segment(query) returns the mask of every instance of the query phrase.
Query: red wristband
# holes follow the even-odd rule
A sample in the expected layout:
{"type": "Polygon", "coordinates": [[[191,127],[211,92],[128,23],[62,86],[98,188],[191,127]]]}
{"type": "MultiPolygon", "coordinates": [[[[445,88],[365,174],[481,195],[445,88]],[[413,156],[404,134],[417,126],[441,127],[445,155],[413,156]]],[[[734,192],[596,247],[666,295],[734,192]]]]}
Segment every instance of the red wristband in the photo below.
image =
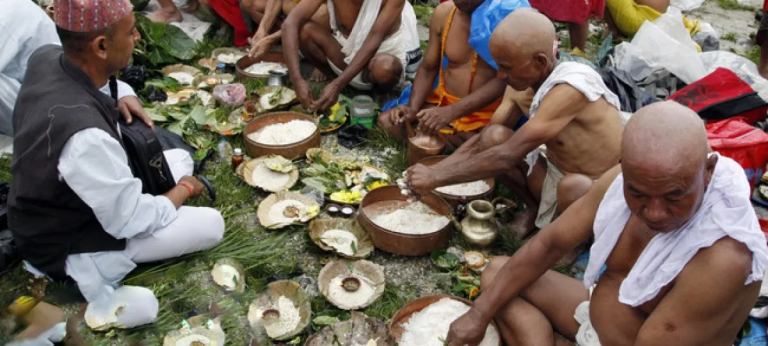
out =
{"type": "Polygon", "coordinates": [[[189,192],[189,195],[190,197],[194,195],[194,188],[190,185],[187,183],[183,182],[179,182],[178,185],[185,187],[189,192]]]}

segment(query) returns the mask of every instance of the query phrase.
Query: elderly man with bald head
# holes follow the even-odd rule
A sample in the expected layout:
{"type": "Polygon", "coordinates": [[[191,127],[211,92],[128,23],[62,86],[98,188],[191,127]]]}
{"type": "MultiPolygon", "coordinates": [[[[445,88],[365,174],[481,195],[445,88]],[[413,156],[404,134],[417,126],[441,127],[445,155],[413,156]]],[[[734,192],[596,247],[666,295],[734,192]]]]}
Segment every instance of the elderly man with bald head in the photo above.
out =
{"type": "Polygon", "coordinates": [[[583,346],[616,345],[731,345],[756,301],[768,259],[768,248],[749,200],[750,188],[742,168],[733,160],[709,152],[704,124],[692,110],[672,102],[655,104],[642,109],[629,120],[623,136],[622,163],[602,176],[585,196],[575,202],[556,220],[528,242],[512,258],[495,258],[482,275],[483,292],[470,311],[452,324],[447,340],[450,346],[477,345],[491,319],[496,321],[507,345],[557,345],[567,339],[583,346]],[[548,269],[565,253],[592,236],[595,240],[583,282],[548,269]]]}
{"type": "Polygon", "coordinates": [[[545,16],[533,10],[521,9],[510,14],[495,30],[490,42],[490,50],[499,67],[498,77],[514,89],[521,92],[532,89],[535,93],[530,109],[530,120],[515,133],[501,124],[488,126],[481,134],[468,141],[449,158],[434,166],[415,165],[408,170],[408,181],[416,192],[423,193],[442,186],[495,177],[509,187],[526,205],[526,211],[520,216],[513,228],[519,237],[527,236],[537,225],[540,229],[548,224],[573,201],[585,193],[595,179],[620,162],[619,149],[623,127],[619,113],[619,99],[605,85],[598,73],[585,65],[572,62],[557,63],[552,47],[555,38],[555,27],[545,16]],[[546,154],[536,152],[541,145],[546,145],[546,154]]]}

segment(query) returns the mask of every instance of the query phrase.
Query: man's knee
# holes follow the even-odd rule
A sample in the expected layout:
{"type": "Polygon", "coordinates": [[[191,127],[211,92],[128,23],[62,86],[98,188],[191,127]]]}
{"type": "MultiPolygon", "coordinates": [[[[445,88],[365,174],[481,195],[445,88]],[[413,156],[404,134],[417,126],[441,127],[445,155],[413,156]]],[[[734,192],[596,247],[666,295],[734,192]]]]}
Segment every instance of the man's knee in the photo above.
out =
{"type": "Polygon", "coordinates": [[[223,238],[225,229],[225,222],[220,212],[212,208],[199,208],[198,212],[201,222],[201,224],[206,226],[201,228],[204,229],[203,237],[200,241],[213,247],[219,244],[223,238]]]}
{"type": "Polygon", "coordinates": [[[498,124],[488,126],[481,134],[479,146],[479,150],[486,150],[501,144],[507,141],[512,135],[513,131],[505,126],[498,124]]]}
{"type": "Polygon", "coordinates": [[[255,12],[264,13],[265,11],[266,5],[266,1],[264,0],[241,0],[242,2],[242,8],[246,10],[248,12],[255,12]]]}
{"type": "Polygon", "coordinates": [[[370,62],[368,67],[369,71],[369,79],[372,84],[386,88],[390,88],[393,87],[399,83],[404,71],[404,67],[399,58],[389,54],[380,54],[373,58],[370,62]]]}
{"type": "Polygon", "coordinates": [[[586,194],[593,184],[593,180],[585,175],[579,174],[568,174],[560,180],[557,186],[558,209],[561,213],[566,209],[574,202],[586,194]]]}
{"type": "Polygon", "coordinates": [[[496,257],[491,259],[481,276],[481,289],[487,289],[490,285],[502,267],[506,264],[510,257],[496,257]]]}

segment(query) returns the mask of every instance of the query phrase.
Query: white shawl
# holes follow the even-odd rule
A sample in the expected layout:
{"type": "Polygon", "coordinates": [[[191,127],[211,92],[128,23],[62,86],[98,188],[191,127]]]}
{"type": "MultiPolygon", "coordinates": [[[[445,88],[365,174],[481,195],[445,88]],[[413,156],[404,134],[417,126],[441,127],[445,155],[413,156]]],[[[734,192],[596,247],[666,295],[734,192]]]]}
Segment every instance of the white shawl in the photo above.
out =
{"type": "MultiPolygon", "coordinates": [[[[745,244],[753,254],[752,270],[744,285],[763,280],[765,269],[768,264],[768,248],[750,199],[750,188],[742,167],[730,158],[719,156],[717,164],[700,209],[691,220],[679,229],[668,233],[656,235],[648,244],[621,285],[619,292],[619,302],[635,307],[653,299],[661,289],[672,281],[699,250],[710,246],[718,240],[726,236],[745,244]]],[[[631,215],[624,197],[623,177],[621,173],[607,191],[599,207],[594,224],[595,241],[591,249],[589,262],[584,277],[585,286],[590,287],[595,281],[600,270],[613,250],[631,215]]]]}

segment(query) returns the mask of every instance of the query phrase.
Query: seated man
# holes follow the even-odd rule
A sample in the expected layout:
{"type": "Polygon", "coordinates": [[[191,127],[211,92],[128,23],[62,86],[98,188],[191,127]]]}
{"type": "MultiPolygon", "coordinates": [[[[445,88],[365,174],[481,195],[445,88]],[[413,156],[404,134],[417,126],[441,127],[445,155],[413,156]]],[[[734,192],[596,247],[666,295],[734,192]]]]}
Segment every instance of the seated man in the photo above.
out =
{"type": "Polygon", "coordinates": [[[474,10],[482,4],[484,0],[458,0],[441,3],[435,10],[431,18],[429,43],[425,59],[416,75],[409,104],[381,114],[378,118],[378,125],[397,138],[404,139],[404,122],[418,122],[418,129],[423,133],[432,135],[440,131],[446,134],[455,133],[459,144],[475,134],[489,123],[491,117],[500,104],[506,83],[496,78],[496,70],[478,56],[468,43],[471,17],[474,10]],[[436,75],[438,79],[437,88],[431,92],[436,75]],[[444,69],[442,64],[444,56],[448,62],[444,69]]]}
{"type": "Polygon", "coordinates": [[[532,7],[542,12],[552,20],[560,22],[567,22],[569,25],[569,32],[571,48],[578,48],[581,52],[576,54],[583,56],[585,51],[586,43],[590,35],[589,26],[589,20],[593,15],[599,19],[603,17],[605,6],[605,0],[529,0],[532,7]]]}
{"type": "Polygon", "coordinates": [[[320,110],[328,109],[337,102],[340,91],[348,85],[361,90],[374,90],[384,94],[403,81],[410,54],[413,50],[420,50],[416,30],[416,19],[411,4],[404,0],[359,0],[339,1],[327,0],[330,28],[321,27],[311,19],[326,0],[302,0],[290,14],[282,26],[284,53],[291,79],[302,107],[320,110]],[[307,81],[300,75],[299,58],[300,53],[332,81],[323,89],[317,101],[313,99],[307,81]]]}
{"type": "MultiPolygon", "coordinates": [[[[256,31],[250,41],[252,47],[249,52],[249,56],[255,59],[260,57],[267,52],[273,44],[280,40],[282,33],[279,29],[273,32],[275,22],[281,14],[287,16],[296,6],[302,0],[242,0],[242,11],[247,15],[246,22],[249,26],[249,31],[256,31]],[[253,24],[258,24],[258,29],[253,28],[253,24]]],[[[320,26],[330,28],[328,16],[327,7],[324,3],[317,12],[312,16],[311,20],[320,26]]]]}
{"type": "Polygon", "coordinates": [[[710,153],[705,126],[694,111],[675,103],[656,103],[640,110],[627,124],[622,143],[622,163],[605,174],[585,196],[573,204],[563,215],[528,242],[510,258],[495,258],[482,275],[483,292],[470,311],[452,324],[447,340],[449,346],[474,345],[482,338],[489,321],[495,319],[508,345],[555,345],[560,335],[583,346],[616,345],[731,345],[757,299],[768,259],[768,247],[749,199],[750,188],[743,169],[732,159],[710,153]],[[592,236],[595,240],[583,282],[548,269],[565,253],[592,236]],[[605,273],[597,275],[605,265],[605,273]]]}
{"type": "Polygon", "coordinates": [[[106,84],[109,77],[128,64],[138,36],[130,3],[126,0],[81,1],[57,0],[55,4],[57,30],[62,44],[43,46],[31,56],[29,65],[37,68],[27,70],[14,112],[14,126],[16,133],[12,166],[13,179],[8,199],[9,225],[22,256],[31,271],[41,273],[56,281],[71,278],[89,303],[86,315],[113,326],[128,328],[152,322],[156,318],[158,303],[152,292],[146,288],[125,286],[115,290],[121,280],[140,263],[161,260],[211,248],[222,239],[225,224],[220,213],[213,209],[181,206],[187,199],[200,196],[204,185],[189,175],[177,179],[178,185],[162,196],[142,195],[142,183],[133,176],[120,140],[115,101],[95,87],[106,84]],[[98,311],[109,311],[110,304],[122,298],[131,302],[116,316],[98,316],[98,311]]]}
{"type": "Polygon", "coordinates": [[[408,169],[408,178],[416,192],[424,193],[437,187],[495,177],[510,188],[526,205],[526,210],[517,219],[513,229],[518,237],[526,237],[536,226],[543,228],[560,212],[588,189],[592,182],[620,161],[619,149],[623,127],[619,112],[619,100],[605,85],[598,73],[587,66],[576,62],[558,63],[554,56],[552,47],[555,37],[555,27],[546,17],[532,9],[520,9],[507,16],[495,30],[490,40],[490,50],[499,67],[499,77],[514,89],[523,92],[531,88],[536,92],[529,110],[530,120],[512,135],[512,130],[502,125],[492,125],[466,143],[448,158],[433,166],[416,165],[408,169]],[[546,144],[546,155],[539,155],[536,151],[542,144],[546,144]],[[567,177],[570,172],[577,175],[567,177]]]}
{"type": "MultiPolygon", "coordinates": [[[[631,37],[635,35],[646,20],[653,22],[665,13],[670,5],[670,0],[605,0],[607,10],[606,21],[610,30],[615,37],[625,36],[626,37],[631,37]]],[[[689,20],[683,16],[683,22],[692,36],[700,30],[699,22],[689,20]]]]}
{"type": "MultiPolygon", "coordinates": [[[[3,50],[0,54],[0,134],[9,136],[13,136],[12,116],[19,90],[28,66],[28,59],[36,49],[48,44],[61,44],[53,20],[38,6],[33,2],[26,0],[4,0],[4,4],[15,11],[0,11],[0,31],[10,33],[6,35],[0,35],[0,46],[3,50]]],[[[118,106],[123,116],[130,122],[133,112],[151,127],[152,123],[132,89],[122,81],[118,81],[119,99],[118,106]]],[[[107,94],[110,92],[105,84],[101,90],[107,94]]],[[[48,7],[53,11],[53,6],[48,7]]]]}

